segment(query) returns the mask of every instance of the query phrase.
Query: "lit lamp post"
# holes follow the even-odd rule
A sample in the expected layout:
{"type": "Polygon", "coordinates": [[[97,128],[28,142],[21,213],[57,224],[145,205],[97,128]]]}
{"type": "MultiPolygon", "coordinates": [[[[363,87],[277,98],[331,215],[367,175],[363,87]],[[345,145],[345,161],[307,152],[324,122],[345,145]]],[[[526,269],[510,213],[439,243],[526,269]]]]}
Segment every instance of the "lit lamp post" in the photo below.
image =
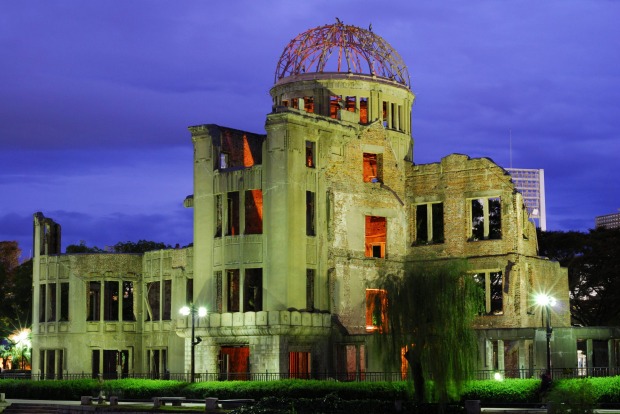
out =
{"type": "Polygon", "coordinates": [[[180,309],[180,313],[185,316],[191,315],[191,379],[191,383],[195,382],[195,346],[203,340],[199,337],[195,338],[195,326],[196,316],[203,317],[207,315],[207,310],[203,307],[196,307],[193,303],[189,306],[184,306],[180,309]]]}
{"type": "Polygon", "coordinates": [[[545,294],[540,294],[536,296],[536,301],[538,305],[543,306],[546,310],[546,353],[547,357],[546,364],[546,368],[549,375],[551,375],[551,348],[550,341],[552,333],[551,321],[551,307],[555,306],[556,302],[555,298],[545,294]]]}

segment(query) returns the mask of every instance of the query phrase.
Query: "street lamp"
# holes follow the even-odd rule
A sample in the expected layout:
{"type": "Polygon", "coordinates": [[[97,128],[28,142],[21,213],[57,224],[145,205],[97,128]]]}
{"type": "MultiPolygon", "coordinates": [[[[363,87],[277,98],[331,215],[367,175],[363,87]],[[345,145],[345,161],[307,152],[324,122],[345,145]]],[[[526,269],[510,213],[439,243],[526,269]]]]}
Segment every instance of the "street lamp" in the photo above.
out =
{"type": "Polygon", "coordinates": [[[551,321],[551,307],[556,305],[556,299],[548,295],[544,294],[540,294],[536,296],[536,301],[538,305],[545,307],[546,311],[546,342],[547,350],[546,348],[547,360],[546,362],[547,366],[547,371],[550,376],[551,374],[551,348],[550,341],[552,333],[551,321]]]}
{"type": "Polygon", "coordinates": [[[196,316],[203,317],[207,315],[207,310],[203,307],[197,307],[193,304],[190,304],[190,306],[184,306],[180,309],[180,313],[185,316],[191,315],[191,383],[195,382],[195,346],[203,340],[199,337],[195,338],[195,326],[196,316]]]}

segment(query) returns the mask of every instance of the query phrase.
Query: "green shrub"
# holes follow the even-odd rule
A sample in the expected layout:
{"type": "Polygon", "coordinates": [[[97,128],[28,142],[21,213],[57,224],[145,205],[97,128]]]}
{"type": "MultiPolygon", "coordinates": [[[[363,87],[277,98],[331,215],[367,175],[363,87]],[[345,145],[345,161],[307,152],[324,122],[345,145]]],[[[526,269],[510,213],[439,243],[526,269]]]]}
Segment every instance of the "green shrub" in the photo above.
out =
{"type": "Polygon", "coordinates": [[[538,394],[540,387],[540,380],[536,379],[506,379],[502,381],[491,380],[471,381],[465,386],[460,400],[481,400],[481,404],[491,404],[524,403],[539,402],[538,394]]]}
{"type": "Polygon", "coordinates": [[[597,399],[594,387],[589,379],[578,379],[576,380],[560,381],[553,386],[546,399],[550,406],[549,412],[556,414],[563,414],[567,413],[576,414],[593,414],[597,399]]]}

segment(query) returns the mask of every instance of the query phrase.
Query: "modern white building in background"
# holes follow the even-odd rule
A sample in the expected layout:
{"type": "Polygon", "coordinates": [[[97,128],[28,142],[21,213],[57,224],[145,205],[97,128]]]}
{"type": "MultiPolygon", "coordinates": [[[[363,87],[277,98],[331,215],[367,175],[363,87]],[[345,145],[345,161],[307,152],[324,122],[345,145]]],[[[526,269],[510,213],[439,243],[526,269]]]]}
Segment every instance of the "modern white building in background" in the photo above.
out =
{"type": "Polygon", "coordinates": [[[618,212],[595,217],[595,228],[619,229],[620,229],[620,209],[618,212]]]}
{"type": "Polygon", "coordinates": [[[523,196],[524,201],[529,213],[530,218],[535,224],[539,228],[543,231],[546,231],[546,212],[545,193],[544,170],[540,169],[506,168],[512,179],[517,189],[523,196]]]}

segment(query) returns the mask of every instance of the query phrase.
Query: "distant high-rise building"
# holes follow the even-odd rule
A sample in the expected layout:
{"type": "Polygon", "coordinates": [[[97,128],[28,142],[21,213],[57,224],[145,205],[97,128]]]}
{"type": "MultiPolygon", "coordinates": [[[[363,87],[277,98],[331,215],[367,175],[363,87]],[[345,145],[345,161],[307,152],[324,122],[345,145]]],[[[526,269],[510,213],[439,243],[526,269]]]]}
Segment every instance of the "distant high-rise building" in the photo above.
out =
{"type": "Polygon", "coordinates": [[[620,211],[618,212],[595,217],[595,226],[596,228],[619,229],[620,227],[620,211]]]}
{"type": "Polygon", "coordinates": [[[544,169],[534,169],[506,168],[510,175],[518,191],[522,194],[524,201],[529,213],[530,217],[541,230],[546,231],[546,211],[545,196],[544,173],[544,169]]]}

